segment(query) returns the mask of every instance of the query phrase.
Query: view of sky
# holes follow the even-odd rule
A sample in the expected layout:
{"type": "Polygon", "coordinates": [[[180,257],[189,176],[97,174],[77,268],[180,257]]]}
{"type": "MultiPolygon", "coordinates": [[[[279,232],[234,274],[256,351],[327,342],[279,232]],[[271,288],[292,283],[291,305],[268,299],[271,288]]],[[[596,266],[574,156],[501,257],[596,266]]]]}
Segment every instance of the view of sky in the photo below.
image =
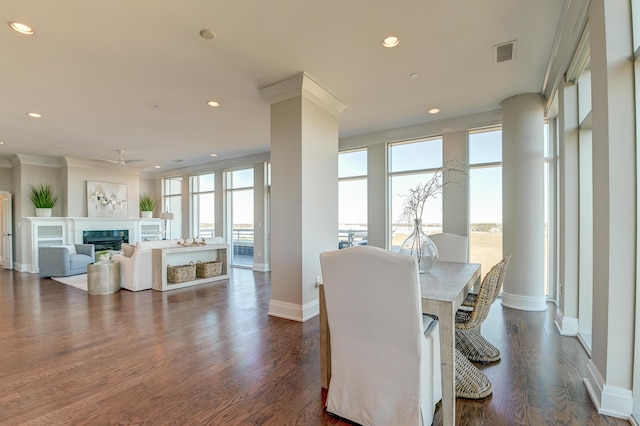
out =
{"type": "MultiPolygon", "coordinates": [[[[389,156],[391,176],[389,182],[389,193],[391,197],[391,214],[393,223],[399,223],[403,203],[410,189],[429,180],[434,175],[420,171],[436,168],[442,165],[442,139],[438,138],[432,140],[392,145],[389,156]]],[[[367,211],[366,150],[360,150],[339,155],[339,177],[344,178],[359,176],[364,178],[341,181],[339,189],[339,221],[341,230],[355,224],[367,224],[367,211]]],[[[502,223],[502,185],[501,166],[497,166],[474,168],[469,171],[470,223],[502,223]]],[[[501,153],[502,137],[501,130],[473,133],[469,134],[469,163],[473,165],[502,162],[501,153]]],[[[423,218],[423,223],[442,223],[442,197],[428,199],[423,218]]]]}

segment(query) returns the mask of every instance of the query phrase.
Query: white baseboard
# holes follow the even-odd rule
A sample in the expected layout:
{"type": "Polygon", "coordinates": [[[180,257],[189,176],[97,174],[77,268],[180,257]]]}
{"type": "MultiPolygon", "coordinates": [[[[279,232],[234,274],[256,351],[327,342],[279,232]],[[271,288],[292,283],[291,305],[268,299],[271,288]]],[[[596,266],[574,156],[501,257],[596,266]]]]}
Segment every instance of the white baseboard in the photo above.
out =
{"type": "Polygon", "coordinates": [[[319,298],[304,305],[295,304],[287,302],[272,300],[270,302],[268,315],[300,322],[303,322],[316,316],[319,315],[319,298]]]}
{"type": "Polygon", "coordinates": [[[524,296],[512,294],[503,291],[502,296],[502,305],[506,307],[526,311],[545,311],[547,308],[547,301],[545,295],[537,296],[524,296]]]}
{"type": "Polygon", "coordinates": [[[31,265],[29,264],[25,264],[14,262],[13,265],[13,269],[20,272],[25,272],[36,273],[40,272],[38,270],[34,271],[31,270],[31,265]]]}
{"type": "Polygon", "coordinates": [[[633,414],[632,414],[629,420],[632,426],[640,426],[640,424],[633,414]]]}
{"type": "Polygon", "coordinates": [[[564,316],[560,310],[556,310],[556,315],[555,324],[559,331],[561,335],[566,336],[577,336],[579,330],[578,325],[578,319],[564,316]]]}
{"type": "Polygon", "coordinates": [[[584,380],[586,388],[599,414],[601,414],[628,420],[630,419],[633,405],[633,399],[631,390],[621,388],[616,386],[606,385],[601,375],[592,360],[587,360],[587,367],[588,375],[584,380]]]}
{"type": "Polygon", "coordinates": [[[254,263],[253,266],[253,270],[255,271],[264,272],[268,272],[272,269],[270,269],[270,264],[266,263],[254,263]]]}

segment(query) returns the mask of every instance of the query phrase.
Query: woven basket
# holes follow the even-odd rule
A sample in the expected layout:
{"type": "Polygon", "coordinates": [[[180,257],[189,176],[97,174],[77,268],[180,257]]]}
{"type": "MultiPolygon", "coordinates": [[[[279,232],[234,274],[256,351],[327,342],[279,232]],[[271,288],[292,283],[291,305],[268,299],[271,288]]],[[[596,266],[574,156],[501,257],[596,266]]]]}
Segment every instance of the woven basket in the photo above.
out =
{"type": "Polygon", "coordinates": [[[194,280],[196,275],[196,266],[192,261],[187,265],[183,265],[175,266],[167,265],[167,282],[171,284],[175,284],[194,280]]]}
{"type": "Polygon", "coordinates": [[[220,276],[222,272],[222,262],[218,260],[214,261],[210,261],[204,262],[198,261],[196,264],[196,276],[199,278],[208,278],[220,276]]]}

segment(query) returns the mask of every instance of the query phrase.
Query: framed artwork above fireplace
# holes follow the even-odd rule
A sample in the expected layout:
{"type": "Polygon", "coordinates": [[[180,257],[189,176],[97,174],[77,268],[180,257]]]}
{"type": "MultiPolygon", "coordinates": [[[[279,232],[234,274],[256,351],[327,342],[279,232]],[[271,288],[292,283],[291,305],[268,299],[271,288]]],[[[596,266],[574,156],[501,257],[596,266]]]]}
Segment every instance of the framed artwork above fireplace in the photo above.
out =
{"type": "Polygon", "coordinates": [[[128,217],[127,198],[127,184],[110,183],[91,181],[87,181],[87,207],[88,217],[104,217],[123,218],[128,217]]]}

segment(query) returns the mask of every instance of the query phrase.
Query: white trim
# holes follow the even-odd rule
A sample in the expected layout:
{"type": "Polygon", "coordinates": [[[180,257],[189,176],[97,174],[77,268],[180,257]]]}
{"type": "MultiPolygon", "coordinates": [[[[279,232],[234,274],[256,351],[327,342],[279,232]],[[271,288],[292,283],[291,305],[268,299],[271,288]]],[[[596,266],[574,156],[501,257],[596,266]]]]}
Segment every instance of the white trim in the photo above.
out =
{"type": "Polygon", "coordinates": [[[527,311],[547,311],[546,300],[546,295],[536,296],[524,296],[507,293],[503,291],[502,302],[501,302],[503,306],[510,308],[527,311]]]}
{"type": "Polygon", "coordinates": [[[13,262],[13,269],[20,272],[27,272],[38,273],[38,271],[32,271],[31,266],[30,264],[13,262]]]}
{"type": "Polygon", "coordinates": [[[606,415],[628,420],[631,415],[633,404],[632,391],[615,386],[606,385],[602,377],[594,363],[591,359],[587,361],[587,370],[589,374],[584,380],[585,386],[599,414],[606,415]]]}
{"type": "Polygon", "coordinates": [[[578,333],[577,336],[576,336],[579,342],[585,351],[588,357],[591,358],[592,355],[591,350],[590,344],[588,344],[585,340],[584,336],[580,333],[578,333]]]}
{"type": "Polygon", "coordinates": [[[272,269],[270,269],[270,264],[266,263],[254,263],[253,266],[253,270],[255,271],[264,272],[268,272],[272,269]]]}
{"type": "Polygon", "coordinates": [[[629,419],[630,422],[632,426],[640,426],[640,424],[633,414],[632,414],[629,419]]]}
{"type": "Polygon", "coordinates": [[[292,77],[265,87],[261,88],[262,93],[268,98],[271,104],[277,103],[294,98],[298,96],[303,96],[311,100],[326,110],[337,116],[345,109],[347,105],[333,94],[321,85],[305,72],[302,72],[292,77]]]}
{"type": "Polygon", "coordinates": [[[579,331],[578,320],[577,318],[565,317],[562,312],[558,309],[556,312],[556,317],[555,324],[557,328],[561,335],[566,336],[577,336],[579,331]]]}
{"type": "Polygon", "coordinates": [[[281,318],[302,322],[319,315],[319,298],[303,305],[295,304],[287,302],[272,300],[270,302],[268,315],[281,318]]]}

